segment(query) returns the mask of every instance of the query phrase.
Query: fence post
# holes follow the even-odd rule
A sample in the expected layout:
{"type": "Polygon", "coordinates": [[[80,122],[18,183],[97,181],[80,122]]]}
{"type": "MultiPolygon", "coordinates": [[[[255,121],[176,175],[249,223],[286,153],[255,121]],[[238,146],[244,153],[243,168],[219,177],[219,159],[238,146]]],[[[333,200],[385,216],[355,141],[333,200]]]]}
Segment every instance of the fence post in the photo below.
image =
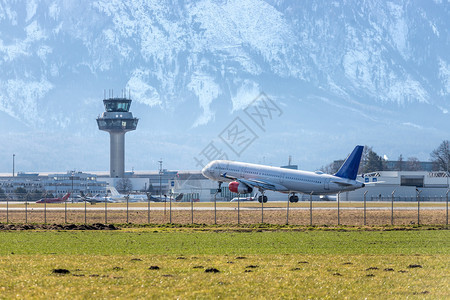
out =
{"type": "MultiPolygon", "coordinates": [[[[238,196],[238,226],[240,223],[240,199],[238,196]]],[[[250,196],[251,198],[251,193],[250,196]]]]}
{"type": "Polygon", "coordinates": [[[46,221],[46,205],[47,203],[45,199],[44,200],[44,224],[48,223],[46,221]]]}
{"type": "Polygon", "coordinates": [[[395,224],[394,223],[394,213],[393,215],[394,209],[394,198],[395,190],[394,190],[391,195],[391,225],[395,224]]]}
{"type": "Polygon", "coordinates": [[[129,193],[126,197],[126,215],[127,213],[126,221],[127,225],[129,222],[129,196],[130,198],[129,193]]]}
{"type": "Polygon", "coordinates": [[[191,197],[191,224],[195,223],[194,222],[194,214],[193,216],[194,212],[193,197],[191,197]]]}
{"type": "Polygon", "coordinates": [[[107,224],[107,194],[105,194],[105,224],[107,224]]]}
{"type": "Polygon", "coordinates": [[[216,207],[216,198],[217,192],[214,197],[214,224],[217,224],[216,207]]]}
{"type": "Polygon", "coordinates": [[[85,198],[84,203],[84,214],[85,224],[87,224],[87,202],[85,198]]]}
{"type": "Polygon", "coordinates": [[[290,224],[289,223],[289,210],[290,200],[291,194],[288,195],[287,208],[286,221],[286,225],[290,224]]]}
{"type": "Polygon", "coordinates": [[[337,204],[338,220],[338,227],[340,224],[340,190],[337,195],[337,204]]]}
{"type": "Polygon", "coordinates": [[[27,218],[27,210],[28,204],[29,194],[28,192],[26,196],[25,207],[25,223],[28,223],[27,218]]]}
{"type": "Polygon", "coordinates": [[[449,190],[447,190],[446,195],[446,225],[448,225],[448,215],[449,217],[448,212],[448,198],[449,190]]]}
{"type": "Polygon", "coordinates": [[[417,193],[417,205],[418,203],[417,209],[418,207],[417,216],[417,224],[420,225],[420,193],[423,191],[419,190],[416,189],[417,193]]]}
{"type": "Polygon", "coordinates": [[[261,201],[262,199],[261,204],[261,222],[263,225],[264,221],[264,191],[262,192],[261,201]]]}
{"type": "Polygon", "coordinates": [[[310,226],[312,226],[312,198],[313,190],[310,194],[310,226]]]}
{"type": "Polygon", "coordinates": [[[7,201],[6,212],[6,223],[9,223],[9,196],[7,196],[6,201],[7,201]]]}
{"type": "MultiPolygon", "coordinates": [[[[67,200],[64,201],[65,207],[65,217],[64,220],[65,218],[65,223],[67,223],[67,200]]],[[[73,199],[72,202],[73,204],[73,199]]],[[[72,192],[73,194],[73,191],[72,192]]]]}
{"type": "Polygon", "coordinates": [[[364,223],[365,227],[367,225],[366,220],[366,196],[368,192],[367,189],[364,193],[364,223]]]}
{"type": "MultiPolygon", "coordinates": [[[[172,224],[172,197],[169,196],[169,223],[172,224]]],[[[166,194],[165,196],[165,200],[167,198],[166,194]]]]}
{"type": "Polygon", "coordinates": [[[148,201],[148,210],[147,208],[148,212],[148,225],[150,222],[150,204],[151,194],[147,193],[146,193],[148,201]]]}

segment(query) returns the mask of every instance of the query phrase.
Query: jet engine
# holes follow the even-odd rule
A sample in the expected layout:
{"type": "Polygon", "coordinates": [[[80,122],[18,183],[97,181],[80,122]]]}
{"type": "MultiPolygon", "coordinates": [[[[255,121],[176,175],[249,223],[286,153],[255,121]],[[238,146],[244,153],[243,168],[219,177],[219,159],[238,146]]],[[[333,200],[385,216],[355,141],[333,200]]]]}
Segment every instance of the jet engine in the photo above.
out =
{"type": "Polygon", "coordinates": [[[234,193],[243,194],[247,194],[252,192],[253,190],[253,188],[243,183],[237,182],[238,181],[234,181],[230,183],[229,184],[229,190],[234,193]]]}

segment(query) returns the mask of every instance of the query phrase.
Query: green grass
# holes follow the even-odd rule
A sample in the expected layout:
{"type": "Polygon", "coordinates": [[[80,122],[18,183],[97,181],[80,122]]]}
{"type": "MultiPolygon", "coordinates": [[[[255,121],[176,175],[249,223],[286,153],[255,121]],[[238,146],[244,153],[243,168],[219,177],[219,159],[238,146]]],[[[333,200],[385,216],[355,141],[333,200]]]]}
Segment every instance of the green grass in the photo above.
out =
{"type": "Polygon", "coordinates": [[[449,279],[450,263],[450,232],[446,230],[377,231],[352,230],[347,232],[314,230],[308,231],[281,230],[241,232],[224,228],[164,228],[131,228],[118,231],[44,231],[0,232],[0,298],[125,298],[260,298],[316,299],[371,298],[383,299],[414,298],[446,299],[450,297],[449,279]],[[51,274],[54,268],[68,269],[71,274],[63,275],[51,274]],[[217,268],[220,273],[205,273],[205,268],[217,268]],[[418,264],[423,268],[407,268],[411,264],[418,264]],[[158,266],[160,270],[149,270],[149,266],[158,266]]]}
{"type": "Polygon", "coordinates": [[[350,231],[346,232],[330,231],[264,231],[240,232],[224,230],[199,232],[192,230],[171,230],[166,228],[161,230],[153,229],[141,229],[125,231],[50,231],[0,232],[0,255],[17,254],[91,254],[98,255],[153,254],[219,255],[230,254],[234,255],[243,254],[290,254],[294,253],[305,254],[450,254],[450,232],[446,230],[388,231],[350,231]]]}

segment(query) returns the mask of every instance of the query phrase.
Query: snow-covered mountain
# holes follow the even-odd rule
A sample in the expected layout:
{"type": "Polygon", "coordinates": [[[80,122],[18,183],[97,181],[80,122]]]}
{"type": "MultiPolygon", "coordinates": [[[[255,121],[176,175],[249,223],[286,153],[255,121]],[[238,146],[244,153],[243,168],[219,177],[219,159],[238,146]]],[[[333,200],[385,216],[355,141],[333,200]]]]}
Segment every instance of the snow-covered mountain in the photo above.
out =
{"type": "Polygon", "coordinates": [[[293,155],[295,162],[305,169],[315,169],[334,159],[343,158],[357,143],[372,145],[376,151],[394,159],[400,154],[428,159],[430,152],[444,139],[449,139],[450,51],[450,5],[448,1],[279,1],[274,0],[160,1],[135,0],[61,1],[0,1],[0,105],[1,145],[0,171],[9,172],[12,166],[11,157],[15,152],[17,169],[23,171],[56,170],[107,170],[109,166],[108,134],[98,131],[95,119],[103,110],[102,99],[114,89],[114,96],[129,92],[133,101],[131,110],[140,120],[137,131],[127,134],[127,169],[156,169],[158,159],[162,156],[166,167],[174,169],[199,169],[196,160],[212,142],[231,158],[279,165],[287,162],[288,155],[293,155]],[[222,134],[237,116],[255,134],[243,151],[229,148],[222,134]],[[245,109],[263,91],[280,110],[262,127],[255,123],[245,109]]]}

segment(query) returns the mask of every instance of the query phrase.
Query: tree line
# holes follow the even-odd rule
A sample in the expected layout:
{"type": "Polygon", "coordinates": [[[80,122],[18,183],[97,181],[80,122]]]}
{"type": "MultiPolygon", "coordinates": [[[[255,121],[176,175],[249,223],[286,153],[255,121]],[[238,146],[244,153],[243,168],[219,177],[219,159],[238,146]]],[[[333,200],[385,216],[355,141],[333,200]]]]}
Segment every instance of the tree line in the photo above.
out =
{"type": "MultiPolygon", "coordinates": [[[[358,172],[359,174],[380,171],[419,171],[423,170],[421,163],[417,157],[409,157],[405,160],[401,153],[393,166],[391,162],[389,165],[387,160],[380,156],[374,151],[372,146],[365,146],[364,148],[360,166],[358,172]]],[[[432,163],[432,171],[449,171],[450,153],[450,144],[448,140],[444,140],[439,146],[430,153],[430,160],[432,163]]],[[[331,174],[336,173],[344,161],[344,159],[337,160],[321,168],[321,171],[331,174]]]]}

